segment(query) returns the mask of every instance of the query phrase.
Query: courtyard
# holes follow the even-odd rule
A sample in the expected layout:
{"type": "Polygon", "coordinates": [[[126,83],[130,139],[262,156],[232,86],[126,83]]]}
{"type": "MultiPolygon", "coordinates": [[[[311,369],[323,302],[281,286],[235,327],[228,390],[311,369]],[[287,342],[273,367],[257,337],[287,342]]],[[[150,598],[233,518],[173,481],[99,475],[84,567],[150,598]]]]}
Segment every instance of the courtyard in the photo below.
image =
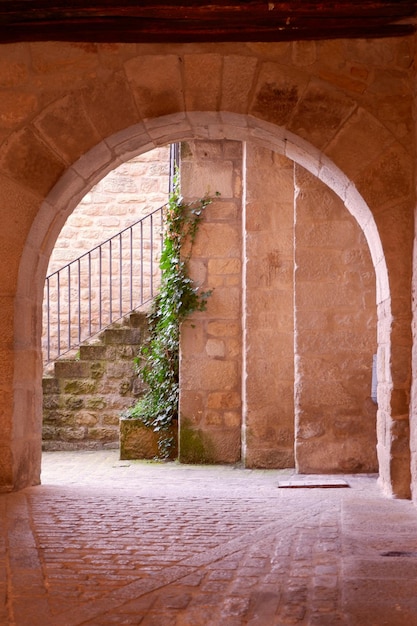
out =
{"type": "Polygon", "coordinates": [[[1,495],[1,590],[0,623],[10,626],[59,626],[129,624],[148,626],[283,626],[287,624],[373,626],[417,626],[417,510],[410,501],[384,498],[374,475],[301,476],[289,470],[250,470],[231,465],[194,466],[168,462],[120,461],[117,450],[43,453],[41,486],[1,495]]]}

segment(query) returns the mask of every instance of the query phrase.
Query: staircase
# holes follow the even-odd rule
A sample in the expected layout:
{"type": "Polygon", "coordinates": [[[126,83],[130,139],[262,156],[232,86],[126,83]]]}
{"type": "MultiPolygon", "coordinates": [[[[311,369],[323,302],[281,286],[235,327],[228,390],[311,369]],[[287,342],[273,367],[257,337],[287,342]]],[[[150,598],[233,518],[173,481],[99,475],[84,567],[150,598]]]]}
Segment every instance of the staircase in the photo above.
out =
{"type": "Polygon", "coordinates": [[[119,447],[119,417],[122,411],[134,404],[135,400],[143,391],[134,369],[134,360],[147,334],[146,311],[132,313],[103,331],[93,341],[82,344],[77,352],[58,359],[45,370],[43,380],[43,450],[91,450],[119,447]]]}

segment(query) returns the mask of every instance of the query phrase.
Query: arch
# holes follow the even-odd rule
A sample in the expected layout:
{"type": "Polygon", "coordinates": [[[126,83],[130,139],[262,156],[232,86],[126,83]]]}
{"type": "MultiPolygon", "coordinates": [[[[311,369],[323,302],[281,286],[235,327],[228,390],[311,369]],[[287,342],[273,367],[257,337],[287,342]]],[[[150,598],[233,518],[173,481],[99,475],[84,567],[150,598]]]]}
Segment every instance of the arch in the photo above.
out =
{"type": "MultiPolygon", "coordinates": [[[[389,277],[380,236],[373,214],[354,184],[329,157],[306,141],[284,128],[251,116],[224,112],[195,112],[186,114],[176,113],[145,121],[110,136],[90,150],[69,167],[44,200],[31,228],[22,256],[19,270],[15,309],[15,365],[14,394],[32,398],[31,410],[36,423],[35,430],[38,434],[40,447],[40,425],[42,409],[41,378],[42,373],[40,347],[43,284],[49,257],[57,237],[67,217],[92,186],[112,169],[136,155],[158,146],[178,140],[199,139],[230,139],[242,141],[252,141],[281,154],[302,166],[322,181],[340,197],[363,231],[369,246],[377,280],[378,336],[380,355],[387,363],[390,359],[390,335],[391,303],[389,277]],[[28,364],[33,375],[28,378],[28,364]]],[[[380,400],[378,425],[380,476],[382,485],[386,492],[408,497],[403,483],[396,485],[391,474],[389,453],[385,454],[386,442],[380,439],[387,426],[384,422],[391,413],[390,394],[383,393],[380,400]]],[[[380,378],[379,385],[391,390],[393,385],[387,368],[386,380],[380,378]]],[[[22,404],[17,400],[14,405],[14,423],[18,422],[22,404]]]]}
{"type": "MultiPolygon", "coordinates": [[[[354,184],[329,157],[307,142],[284,128],[249,116],[225,113],[188,113],[186,117],[179,114],[169,115],[131,127],[105,140],[89,151],[69,167],[44,200],[34,222],[27,240],[19,271],[19,288],[27,270],[33,271],[36,266],[42,276],[57,237],[68,216],[87,192],[111,170],[135,156],[158,146],[178,140],[197,139],[232,139],[242,141],[251,140],[284,156],[302,166],[324,183],[338,195],[361,228],[368,243],[377,279],[377,303],[389,299],[389,286],[388,273],[381,241],[373,214],[354,184]]],[[[33,288],[35,283],[31,279],[28,284],[33,288]]]]}

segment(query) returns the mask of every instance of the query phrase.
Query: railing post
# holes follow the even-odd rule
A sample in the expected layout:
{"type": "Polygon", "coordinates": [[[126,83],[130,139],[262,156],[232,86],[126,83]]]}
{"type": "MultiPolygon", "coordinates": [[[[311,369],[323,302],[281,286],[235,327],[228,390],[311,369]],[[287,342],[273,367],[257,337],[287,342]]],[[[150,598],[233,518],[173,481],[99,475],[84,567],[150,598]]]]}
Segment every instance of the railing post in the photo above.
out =
{"type": "Polygon", "coordinates": [[[57,274],[57,349],[58,355],[61,354],[61,322],[60,299],[60,271],[58,271],[57,274]]]}
{"type": "Polygon", "coordinates": [[[68,349],[71,345],[71,267],[72,266],[68,265],[67,277],[68,285],[68,318],[67,316],[68,322],[68,331],[67,335],[68,339],[67,343],[68,349]]]}
{"type": "Polygon", "coordinates": [[[89,252],[88,255],[88,328],[88,332],[89,336],[91,336],[92,328],[92,316],[91,295],[91,252],[89,252]]]}
{"type": "Polygon", "coordinates": [[[129,247],[130,261],[129,285],[130,284],[129,294],[130,310],[134,309],[133,308],[133,229],[131,226],[129,229],[129,237],[130,245],[129,247]]]}
{"type": "Polygon", "coordinates": [[[99,249],[99,328],[102,328],[103,324],[102,323],[102,246],[100,246],[99,249]]]}
{"type": "Polygon", "coordinates": [[[119,233],[119,317],[122,318],[122,312],[123,308],[122,304],[123,292],[123,260],[122,256],[123,252],[122,239],[122,233],[119,233]]]}
{"type": "Polygon", "coordinates": [[[47,359],[49,363],[51,352],[51,345],[50,340],[51,342],[50,333],[50,281],[48,277],[46,280],[46,286],[47,308],[47,359]]]}
{"type": "Polygon", "coordinates": [[[81,342],[81,261],[80,257],[77,261],[77,266],[78,274],[77,278],[78,282],[78,304],[77,302],[78,310],[78,331],[77,335],[79,345],[81,342]]]}

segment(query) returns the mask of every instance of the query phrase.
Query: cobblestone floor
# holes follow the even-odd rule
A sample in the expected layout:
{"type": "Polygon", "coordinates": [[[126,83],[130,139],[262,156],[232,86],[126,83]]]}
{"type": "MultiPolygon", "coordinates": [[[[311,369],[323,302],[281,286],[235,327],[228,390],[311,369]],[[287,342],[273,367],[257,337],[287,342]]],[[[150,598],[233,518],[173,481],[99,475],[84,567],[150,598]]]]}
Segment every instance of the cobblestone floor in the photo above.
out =
{"type": "Polygon", "coordinates": [[[117,451],[98,452],[49,452],[43,456],[42,486],[0,496],[1,535],[0,540],[0,624],[11,626],[99,626],[133,624],[144,626],[282,626],[293,624],[315,626],[417,626],[417,509],[409,502],[382,498],[374,476],[345,476],[350,488],[279,488],[279,482],[292,477],[289,471],[253,471],[224,466],[210,467],[118,461],[117,451]]]}

